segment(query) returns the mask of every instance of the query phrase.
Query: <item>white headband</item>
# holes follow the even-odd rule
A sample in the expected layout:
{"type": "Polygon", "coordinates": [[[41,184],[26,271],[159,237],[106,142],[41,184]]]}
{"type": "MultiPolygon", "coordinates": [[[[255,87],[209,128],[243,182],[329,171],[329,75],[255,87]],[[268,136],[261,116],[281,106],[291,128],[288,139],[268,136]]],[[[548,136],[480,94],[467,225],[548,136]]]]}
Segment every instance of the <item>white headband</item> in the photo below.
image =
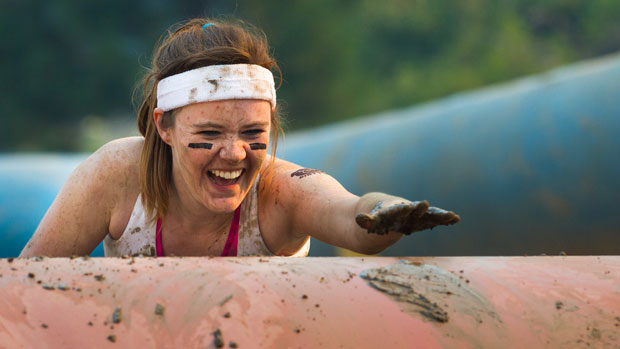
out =
{"type": "Polygon", "coordinates": [[[231,65],[215,65],[207,66],[188,71],[162,79],[157,86],[157,107],[163,109],[164,112],[191,104],[210,101],[233,99],[257,99],[269,101],[274,110],[276,105],[276,95],[273,74],[267,69],[259,65],[241,64],[233,64],[231,65]]]}

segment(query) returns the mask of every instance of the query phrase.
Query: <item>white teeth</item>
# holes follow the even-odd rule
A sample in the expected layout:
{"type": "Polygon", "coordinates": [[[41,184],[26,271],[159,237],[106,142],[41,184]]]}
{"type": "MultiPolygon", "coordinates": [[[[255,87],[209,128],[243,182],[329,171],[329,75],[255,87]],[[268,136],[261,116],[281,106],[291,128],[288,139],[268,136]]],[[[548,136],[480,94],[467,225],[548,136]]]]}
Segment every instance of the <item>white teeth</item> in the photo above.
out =
{"type": "Polygon", "coordinates": [[[239,177],[241,175],[242,171],[243,170],[231,171],[227,171],[213,170],[212,173],[217,176],[222,178],[229,179],[235,179],[239,177]]]}

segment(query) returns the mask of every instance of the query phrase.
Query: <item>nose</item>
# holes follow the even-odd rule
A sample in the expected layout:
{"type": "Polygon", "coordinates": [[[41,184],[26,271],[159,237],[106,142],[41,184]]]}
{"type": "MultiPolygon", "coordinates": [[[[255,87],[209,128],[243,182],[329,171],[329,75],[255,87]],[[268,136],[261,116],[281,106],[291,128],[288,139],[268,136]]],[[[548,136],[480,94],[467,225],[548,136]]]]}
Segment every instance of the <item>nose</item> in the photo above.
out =
{"type": "Polygon", "coordinates": [[[220,151],[220,157],[230,162],[239,162],[245,159],[246,155],[245,142],[238,139],[229,138],[222,147],[220,151]]]}

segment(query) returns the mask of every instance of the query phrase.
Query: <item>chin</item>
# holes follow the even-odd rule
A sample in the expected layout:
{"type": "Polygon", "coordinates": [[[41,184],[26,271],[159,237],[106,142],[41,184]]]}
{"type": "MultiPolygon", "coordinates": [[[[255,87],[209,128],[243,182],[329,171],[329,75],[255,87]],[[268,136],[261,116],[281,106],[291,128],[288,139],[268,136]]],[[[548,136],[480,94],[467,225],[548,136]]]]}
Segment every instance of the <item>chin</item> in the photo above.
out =
{"type": "Polygon", "coordinates": [[[240,206],[243,201],[235,197],[236,198],[224,199],[219,199],[215,201],[205,205],[210,211],[218,213],[226,213],[235,212],[236,208],[240,206]]]}

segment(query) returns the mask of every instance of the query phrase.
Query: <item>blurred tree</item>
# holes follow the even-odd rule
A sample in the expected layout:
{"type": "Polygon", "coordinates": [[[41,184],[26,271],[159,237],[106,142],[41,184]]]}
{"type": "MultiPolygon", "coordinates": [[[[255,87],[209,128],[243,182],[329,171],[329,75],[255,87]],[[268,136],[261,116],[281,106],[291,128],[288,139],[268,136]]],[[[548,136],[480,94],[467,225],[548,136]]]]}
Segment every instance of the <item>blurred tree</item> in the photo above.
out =
{"type": "Polygon", "coordinates": [[[0,141],[0,149],[14,149],[18,150],[47,149],[75,150],[79,142],[79,120],[89,114],[110,115],[124,115],[131,111],[131,100],[132,90],[140,74],[140,64],[148,64],[149,51],[163,30],[171,23],[186,17],[182,4],[168,5],[162,1],[108,1],[96,0],[87,2],[64,0],[49,2],[27,1],[4,1],[0,18],[0,32],[4,38],[0,58],[0,66],[4,83],[0,86],[1,112],[6,125],[0,141]]]}
{"type": "Polygon", "coordinates": [[[279,99],[284,101],[291,128],[309,127],[393,108],[403,107],[449,94],[545,70],[555,66],[620,50],[620,2],[616,0],[548,0],[543,2],[531,0],[511,1],[473,0],[462,2],[439,0],[336,1],[321,0],[292,2],[235,0],[189,1],[140,0],[129,2],[96,0],[87,2],[64,0],[48,2],[1,0],[0,31],[4,42],[0,47],[0,110],[4,123],[0,137],[0,150],[77,150],[81,143],[77,134],[81,119],[91,114],[104,118],[132,118],[131,92],[149,62],[152,48],[161,33],[171,24],[188,17],[227,14],[245,19],[263,29],[269,37],[284,74],[283,88],[279,92],[279,99]]]}

